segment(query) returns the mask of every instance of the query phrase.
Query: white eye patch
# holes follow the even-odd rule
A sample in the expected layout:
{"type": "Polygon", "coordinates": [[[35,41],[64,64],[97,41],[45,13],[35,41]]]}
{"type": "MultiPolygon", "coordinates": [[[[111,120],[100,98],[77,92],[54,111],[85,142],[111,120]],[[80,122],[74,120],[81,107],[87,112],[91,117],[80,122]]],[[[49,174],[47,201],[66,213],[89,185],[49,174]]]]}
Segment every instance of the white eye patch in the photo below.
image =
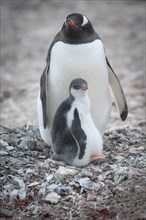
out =
{"type": "Polygon", "coordinates": [[[83,22],[81,26],[83,26],[87,24],[88,23],[88,19],[83,15],[83,22]]]}

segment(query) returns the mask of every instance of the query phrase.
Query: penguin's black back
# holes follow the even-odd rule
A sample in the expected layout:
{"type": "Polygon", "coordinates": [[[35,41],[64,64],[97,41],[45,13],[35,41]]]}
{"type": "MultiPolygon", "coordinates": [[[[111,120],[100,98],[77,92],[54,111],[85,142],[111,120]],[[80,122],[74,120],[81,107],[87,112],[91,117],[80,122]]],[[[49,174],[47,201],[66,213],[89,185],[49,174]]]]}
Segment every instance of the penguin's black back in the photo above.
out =
{"type": "MultiPolygon", "coordinates": [[[[67,114],[70,109],[71,109],[71,105],[73,101],[73,99],[71,98],[62,102],[62,103],[58,108],[55,114],[52,126],[52,130],[51,134],[53,147],[53,151],[58,155],[56,156],[67,163],[72,163],[73,160],[76,156],[78,152],[78,148],[74,139],[73,136],[72,136],[67,124],[67,114]]],[[[55,157],[55,155],[53,159],[57,158],[55,157]]]]}

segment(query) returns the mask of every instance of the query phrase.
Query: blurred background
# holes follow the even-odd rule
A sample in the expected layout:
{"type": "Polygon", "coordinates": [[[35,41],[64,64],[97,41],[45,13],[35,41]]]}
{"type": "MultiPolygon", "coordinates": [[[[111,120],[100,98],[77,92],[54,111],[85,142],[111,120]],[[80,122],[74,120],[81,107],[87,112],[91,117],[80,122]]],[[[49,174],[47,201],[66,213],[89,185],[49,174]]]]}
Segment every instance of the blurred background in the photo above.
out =
{"type": "Polygon", "coordinates": [[[145,77],[145,1],[135,0],[103,0],[99,1],[85,0],[57,0],[48,1],[46,0],[4,0],[0,0],[1,8],[1,55],[0,67],[1,73],[1,92],[0,96],[1,112],[1,124],[10,128],[21,126],[27,123],[31,123],[37,125],[37,118],[36,103],[39,86],[39,80],[45,66],[47,53],[50,44],[56,34],[61,28],[66,16],[73,12],[79,12],[85,14],[91,21],[95,29],[103,41],[106,49],[107,56],[121,83],[128,103],[129,111],[128,119],[124,122],[121,121],[114,105],[110,121],[108,128],[114,128],[127,125],[144,131],[145,123],[145,96],[144,92],[145,84],[144,85],[145,77]]]}

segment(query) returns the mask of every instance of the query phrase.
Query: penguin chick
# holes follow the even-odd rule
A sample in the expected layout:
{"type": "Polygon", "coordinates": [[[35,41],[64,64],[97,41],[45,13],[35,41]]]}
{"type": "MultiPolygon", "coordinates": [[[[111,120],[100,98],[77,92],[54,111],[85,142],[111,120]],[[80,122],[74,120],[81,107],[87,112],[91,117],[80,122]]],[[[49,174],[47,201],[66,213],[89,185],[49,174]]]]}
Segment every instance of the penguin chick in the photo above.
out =
{"type": "Polygon", "coordinates": [[[53,121],[51,134],[52,140],[52,146],[53,154],[52,159],[61,160],[70,165],[79,166],[84,166],[93,161],[100,158],[104,158],[104,155],[102,155],[103,143],[100,133],[95,126],[90,113],[90,100],[88,94],[88,86],[86,81],[80,78],[72,80],[69,89],[69,96],[66,100],[61,103],[56,112],[53,121]]]}

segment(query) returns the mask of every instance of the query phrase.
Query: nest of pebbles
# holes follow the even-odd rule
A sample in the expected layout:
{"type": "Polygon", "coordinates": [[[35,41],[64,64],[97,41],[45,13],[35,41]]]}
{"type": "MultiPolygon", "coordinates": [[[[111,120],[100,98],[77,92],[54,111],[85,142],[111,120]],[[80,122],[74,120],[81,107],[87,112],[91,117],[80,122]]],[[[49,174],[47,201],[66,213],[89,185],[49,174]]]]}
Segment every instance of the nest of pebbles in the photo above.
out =
{"type": "Polygon", "coordinates": [[[68,166],[62,162],[53,161],[51,158],[51,151],[49,147],[45,145],[41,138],[38,127],[31,125],[26,125],[21,128],[9,129],[1,125],[0,138],[0,144],[1,164],[0,169],[1,175],[0,179],[1,183],[0,201],[1,205],[0,215],[1,219],[38,220],[77,220],[110,219],[127,220],[131,219],[138,220],[142,220],[146,219],[145,208],[145,182],[146,138],[144,134],[138,130],[126,127],[106,132],[104,136],[104,154],[108,155],[106,159],[96,161],[83,168],[68,166]]]}

